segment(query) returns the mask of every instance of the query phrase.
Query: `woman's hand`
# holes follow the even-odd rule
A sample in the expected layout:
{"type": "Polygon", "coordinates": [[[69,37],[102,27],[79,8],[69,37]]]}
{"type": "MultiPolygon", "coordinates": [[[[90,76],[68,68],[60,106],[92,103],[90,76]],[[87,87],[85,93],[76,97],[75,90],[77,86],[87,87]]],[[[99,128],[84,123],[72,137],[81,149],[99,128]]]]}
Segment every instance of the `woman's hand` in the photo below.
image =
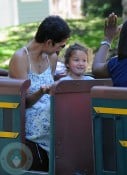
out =
{"type": "Polygon", "coordinates": [[[48,85],[44,85],[40,87],[40,90],[42,94],[50,94],[50,90],[51,86],[48,85]]]}
{"type": "Polygon", "coordinates": [[[111,13],[108,17],[107,19],[106,17],[104,30],[105,40],[111,43],[113,39],[117,36],[120,31],[118,26],[117,25],[117,15],[114,14],[116,13],[111,13]]]}

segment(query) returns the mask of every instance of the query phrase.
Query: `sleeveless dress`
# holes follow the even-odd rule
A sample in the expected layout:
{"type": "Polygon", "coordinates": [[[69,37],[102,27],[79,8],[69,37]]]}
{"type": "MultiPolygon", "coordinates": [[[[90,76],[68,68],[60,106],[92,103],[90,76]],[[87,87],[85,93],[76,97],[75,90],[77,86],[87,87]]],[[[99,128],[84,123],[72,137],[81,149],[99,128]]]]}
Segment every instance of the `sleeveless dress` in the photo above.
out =
{"type": "MultiPolygon", "coordinates": [[[[48,152],[49,152],[50,140],[50,96],[49,94],[45,94],[31,107],[26,109],[26,121],[25,125],[26,139],[27,139],[36,143],[38,143],[38,145],[48,152]]],[[[43,73],[39,74],[36,73],[31,71],[30,57],[29,53],[26,47],[24,48],[27,54],[28,59],[30,67],[30,69],[28,73],[28,79],[32,80],[31,81],[31,84],[29,88],[29,93],[31,94],[35,92],[40,89],[41,86],[46,85],[52,85],[54,82],[53,76],[52,76],[50,64],[49,65],[48,67],[43,73]]],[[[47,55],[47,60],[49,64],[49,62],[48,57],[47,55]]]]}

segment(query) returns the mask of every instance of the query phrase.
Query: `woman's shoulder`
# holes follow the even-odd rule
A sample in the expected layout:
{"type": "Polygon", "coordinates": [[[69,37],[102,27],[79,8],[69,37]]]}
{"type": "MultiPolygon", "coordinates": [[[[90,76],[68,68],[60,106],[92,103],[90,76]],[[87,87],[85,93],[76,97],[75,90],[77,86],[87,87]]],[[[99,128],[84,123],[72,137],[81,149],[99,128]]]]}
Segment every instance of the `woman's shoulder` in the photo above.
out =
{"type": "Polygon", "coordinates": [[[23,48],[20,49],[14,52],[11,59],[18,60],[22,60],[22,62],[25,57],[26,59],[26,55],[23,48]]]}
{"type": "Polygon", "coordinates": [[[118,60],[118,56],[116,56],[118,55],[114,56],[107,60],[109,62],[113,62],[118,60]]]}
{"type": "Polygon", "coordinates": [[[26,78],[27,70],[27,65],[28,65],[26,57],[24,51],[23,53],[23,49],[20,49],[18,50],[13,54],[11,60],[10,58],[9,67],[9,75],[13,77],[22,78],[26,79],[24,78],[26,78]]]}
{"type": "Polygon", "coordinates": [[[24,51],[22,47],[21,49],[17,50],[12,56],[9,63],[10,66],[15,65],[13,66],[22,67],[23,69],[24,65],[26,68],[27,62],[27,56],[24,51]]]}

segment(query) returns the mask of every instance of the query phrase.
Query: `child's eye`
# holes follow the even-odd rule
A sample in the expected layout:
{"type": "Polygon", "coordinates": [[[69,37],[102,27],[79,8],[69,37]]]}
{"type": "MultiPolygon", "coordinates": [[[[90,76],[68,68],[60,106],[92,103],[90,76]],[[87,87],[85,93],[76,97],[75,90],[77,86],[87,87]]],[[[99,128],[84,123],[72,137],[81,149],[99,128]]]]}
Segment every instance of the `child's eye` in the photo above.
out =
{"type": "Polygon", "coordinates": [[[79,61],[79,58],[75,58],[72,60],[76,61],[79,61]]]}

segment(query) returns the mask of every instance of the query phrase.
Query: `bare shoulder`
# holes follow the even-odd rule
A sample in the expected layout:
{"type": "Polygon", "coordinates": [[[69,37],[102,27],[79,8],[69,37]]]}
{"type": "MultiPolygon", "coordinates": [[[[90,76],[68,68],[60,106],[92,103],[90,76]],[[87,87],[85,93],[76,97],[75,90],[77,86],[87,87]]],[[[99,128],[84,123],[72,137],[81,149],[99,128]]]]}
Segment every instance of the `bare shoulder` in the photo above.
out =
{"type": "Polygon", "coordinates": [[[23,48],[22,48],[18,50],[13,54],[9,64],[9,76],[15,78],[17,78],[26,79],[27,75],[27,69],[28,65],[27,56],[25,53],[23,48]]]}
{"type": "Polygon", "coordinates": [[[22,48],[18,50],[12,55],[11,61],[18,61],[23,60],[24,57],[26,57],[26,55],[23,48],[22,48]]]}

